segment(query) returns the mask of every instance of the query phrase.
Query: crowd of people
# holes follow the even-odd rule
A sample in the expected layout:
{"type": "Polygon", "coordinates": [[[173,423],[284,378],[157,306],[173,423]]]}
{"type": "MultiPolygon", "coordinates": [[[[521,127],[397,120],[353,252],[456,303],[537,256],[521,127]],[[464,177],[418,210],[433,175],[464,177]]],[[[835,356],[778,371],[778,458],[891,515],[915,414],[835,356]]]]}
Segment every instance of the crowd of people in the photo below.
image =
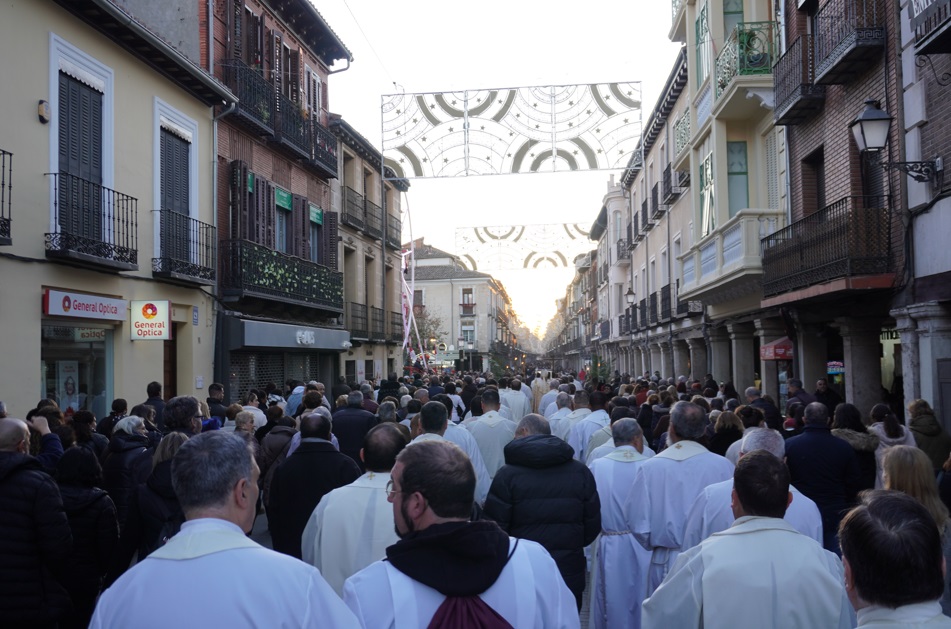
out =
{"type": "Polygon", "coordinates": [[[905,422],[883,403],[864,414],[820,380],[813,395],[791,378],[785,409],[753,386],[743,389],[713,379],[663,378],[658,373],[600,381],[584,373],[538,373],[518,375],[416,373],[364,383],[291,381],[242,392],[240,402],[226,404],[224,386],[212,383],[206,401],[183,395],[164,400],[160,383],[148,383],[143,405],[116,399],[106,418],[44,400],[16,420],[0,402],[0,612],[3,626],[100,627],[177,625],[379,627],[578,627],[584,599],[590,599],[590,627],[951,627],[951,598],[946,562],[951,556],[951,440],[926,400],[912,401],[905,422]],[[274,549],[264,548],[248,536],[264,513],[274,549]]]}

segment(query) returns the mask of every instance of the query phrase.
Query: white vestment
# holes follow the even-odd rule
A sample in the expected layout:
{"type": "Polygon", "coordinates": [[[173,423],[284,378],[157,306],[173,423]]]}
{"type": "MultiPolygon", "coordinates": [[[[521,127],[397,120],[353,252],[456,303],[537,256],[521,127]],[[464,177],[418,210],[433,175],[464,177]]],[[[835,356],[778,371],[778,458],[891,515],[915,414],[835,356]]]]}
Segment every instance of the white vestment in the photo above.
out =
{"type": "Polygon", "coordinates": [[[643,605],[642,621],[645,627],[675,627],[679,629],[695,627],[728,627],[732,629],[775,627],[810,629],[850,628],[854,626],[852,609],[844,587],[844,570],[838,557],[813,540],[800,534],[782,519],[746,516],[738,519],[729,529],[715,534],[694,548],[684,551],[663,583],[643,605]]]}
{"type": "Polygon", "coordinates": [[[476,475],[476,481],[475,500],[481,505],[485,500],[491,484],[482,456],[477,443],[468,430],[459,426],[449,423],[444,436],[433,433],[425,433],[418,436],[411,442],[439,439],[449,441],[459,446],[469,457],[476,475]]]}
{"type": "MultiPolygon", "coordinates": [[[[590,468],[593,462],[609,454],[618,448],[614,445],[613,439],[611,440],[593,449],[590,449],[590,441],[589,445],[590,452],[587,456],[587,466],[590,468]]],[[[652,457],[656,454],[645,442],[642,447],[643,449],[641,453],[648,458],[652,457]]]]}
{"type": "Polygon", "coordinates": [[[550,389],[548,382],[541,378],[536,378],[532,380],[531,388],[533,412],[537,413],[539,412],[540,402],[542,398],[550,389]]]}
{"type": "Polygon", "coordinates": [[[583,407],[572,411],[557,423],[557,434],[554,429],[552,433],[561,438],[567,442],[574,426],[591,413],[590,408],[583,407]]]}
{"type": "Polygon", "coordinates": [[[732,478],[734,466],[724,458],[710,452],[697,442],[682,439],[640,466],[626,503],[628,525],[643,546],[653,551],[648,588],[643,596],[648,596],[660,583],[672,565],[681,548],[685,521],[689,510],[697,496],[708,485],[732,478]]]}
{"type": "MultiPolygon", "coordinates": [[[[731,506],[731,497],[733,486],[733,480],[729,479],[709,486],[698,495],[688,514],[684,530],[682,548],[687,549],[695,546],[714,533],[725,530],[731,526],[735,520],[731,506]]],[[[790,485],[789,490],[792,494],[793,499],[788,508],[783,519],[800,533],[815,540],[821,545],[823,541],[823,534],[821,516],[816,504],[809,498],[790,485]]]]}
{"type": "Polygon", "coordinates": [[[892,609],[876,606],[865,607],[857,612],[857,629],[913,628],[918,629],[951,629],[951,618],[941,613],[941,607],[938,601],[911,604],[892,609]]]}
{"type": "Polygon", "coordinates": [[[607,443],[613,444],[612,426],[609,421],[609,424],[594,432],[589,439],[585,451],[585,463],[590,466],[590,464],[594,459],[591,458],[591,453],[597,448],[607,443]]]}
{"type": "Polygon", "coordinates": [[[586,461],[585,453],[588,442],[591,436],[599,430],[606,427],[610,428],[610,417],[604,409],[599,409],[591,412],[572,427],[567,440],[574,450],[574,459],[582,462],[586,461]]]}
{"type": "Polygon", "coordinates": [[[515,391],[510,389],[506,389],[500,392],[500,396],[504,405],[507,406],[511,413],[510,419],[516,422],[520,421],[524,416],[532,412],[531,407],[531,400],[523,394],[521,390],[515,391]]]}
{"type": "Polygon", "coordinates": [[[335,489],[323,496],[308,521],[302,536],[302,560],[315,566],[338,595],[342,595],[343,585],[346,579],[370,564],[385,557],[385,549],[399,540],[394,527],[393,508],[387,499],[385,488],[390,478],[389,472],[367,472],[351,484],[335,489]]]}
{"type": "MultiPolygon", "coordinates": [[[[540,544],[527,540],[511,538],[510,547],[515,547],[515,551],[494,584],[478,596],[515,628],[564,629],[581,627],[574,595],[567,588],[554,561],[540,544]]],[[[427,626],[446,597],[436,590],[414,580],[397,570],[391,563],[382,561],[372,564],[345,582],[343,599],[365,629],[417,629],[427,626]]]]}
{"type": "Polygon", "coordinates": [[[592,569],[589,626],[598,629],[640,628],[640,597],[630,593],[646,591],[647,577],[652,554],[634,538],[626,523],[624,505],[638,467],[648,458],[631,446],[622,446],[591,465],[601,504],[602,531],[596,543],[596,558],[592,569]]]}
{"type": "Polygon", "coordinates": [[[553,399],[545,408],[543,413],[545,417],[550,419],[554,413],[558,410],[556,403],[553,399]]]}
{"type": "Polygon", "coordinates": [[[552,416],[547,418],[551,429],[551,434],[558,436],[558,425],[573,411],[568,407],[563,407],[565,408],[558,409],[552,416]]]}
{"type": "Polygon", "coordinates": [[[502,417],[497,411],[488,411],[465,426],[477,443],[483,458],[486,469],[490,479],[494,478],[497,471],[505,464],[504,453],[504,446],[514,439],[517,423],[502,417]]]}
{"type": "Polygon", "coordinates": [[[238,526],[228,521],[208,518],[184,522],[178,535],[131,568],[101,595],[90,625],[93,629],[126,627],[166,629],[172,627],[358,627],[357,620],[315,568],[289,556],[266,549],[247,537],[238,526]]]}
{"type": "Polygon", "coordinates": [[[542,396],[539,402],[538,409],[536,412],[543,415],[550,404],[554,403],[559,392],[557,388],[555,389],[551,389],[542,396]]]}

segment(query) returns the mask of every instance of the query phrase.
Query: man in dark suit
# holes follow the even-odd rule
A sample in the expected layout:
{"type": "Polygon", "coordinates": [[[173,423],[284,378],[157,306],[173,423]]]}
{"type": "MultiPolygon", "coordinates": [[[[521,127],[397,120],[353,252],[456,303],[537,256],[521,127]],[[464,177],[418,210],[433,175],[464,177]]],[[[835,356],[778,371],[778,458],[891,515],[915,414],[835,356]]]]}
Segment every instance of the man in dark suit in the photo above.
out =
{"type": "Polygon", "coordinates": [[[760,390],[754,387],[748,387],[744,393],[748,404],[762,411],[768,427],[777,430],[782,430],[783,420],[782,414],[776,406],[767,400],[762,398],[760,390]]]}
{"type": "Polygon", "coordinates": [[[165,403],[162,397],[162,384],[154,380],[147,385],[147,391],[148,399],[143,403],[153,407],[155,411],[154,421],[160,432],[165,433],[164,415],[165,403]]]}
{"type": "Polygon", "coordinates": [[[270,487],[268,515],[274,550],[300,559],[302,555],[301,544],[302,533],[311,514],[323,496],[334,489],[349,484],[362,475],[360,469],[349,456],[337,451],[331,442],[331,421],[319,414],[313,413],[302,418],[300,429],[302,439],[300,447],[283,463],[276,469],[270,487]]]}
{"type": "Polygon", "coordinates": [[[363,463],[360,459],[359,452],[362,447],[364,438],[369,430],[379,422],[378,418],[372,413],[363,408],[364,396],[360,391],[353,391],[347,395],[347,408],[339,409],[333,414],[334,432],[340,445],[340,452],[348,456],[363,470],[363,463]]]}
{"type": "Polygon", "coordinates": [[[351,391],[350,387],[347,385],[345,376],[341,375],[338,379],[337,383],[332,386],[331,391],[331,397],[330,401],[331,405],[331,410],[337,410],[335,406],[336,404],[336,399],[341,395],[348,395],[351,391]]]}

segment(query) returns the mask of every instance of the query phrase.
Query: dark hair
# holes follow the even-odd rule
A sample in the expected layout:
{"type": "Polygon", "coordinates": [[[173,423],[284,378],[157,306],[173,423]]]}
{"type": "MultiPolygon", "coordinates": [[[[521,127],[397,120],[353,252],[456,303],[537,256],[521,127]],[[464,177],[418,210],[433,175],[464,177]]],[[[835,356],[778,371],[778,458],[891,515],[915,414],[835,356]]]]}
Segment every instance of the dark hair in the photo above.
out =
{"type": "Polygon", "coordinates": [[[403,466],[400,482],[400,490],[404,496],[417,492],[423,495],[432,510],[437,516],[445,518],[468,518],[472,512],[476,482],[475,472],[470,460],[460,448],[451,442],[440,440],[417,442],[403,449],[395,459],[403,466]]]}
{"type": "Polygon", "coordinates": [[[590,406],[595,409],[603,409],[609,398],[607,394],[601,391],[595,391],[589,396],[590,406]]]}
{"type": "Polygon", "coordinates": [[[406,447],[407,442],[402,432],[392,423],[381,423],[370,429],[365,436],[363,442],[363,453],[365,466],[368,471],[377,472],[387,472],[391,470],[399,453],[406,447]]]}
{"type": "Polygon", "coordinates": [[[890,438],[895,439],[899,438],[903,435],[905,430],[896,416],[888,405],[879,403],[871,409],[870,416],[873,422],[882,422],[885,434],[890,438]]]}
{"type": "Polygon", "coordinates": [[[73,414],[72,421],[72,425],[77,443],[84,443],[92,440],[92,435],[95,431],[96,419],[94,415],[89,411],[81,410],[73,414]]]}
{"type": "Polygon", "coordinates": [[[613,409],[610,414],[610,419],[612,423],[620,419],[629,417],[629,409],[625,406],[618,406],[613,409]]]}
{"type": "Polygon", "coordinates": [[[300,433],[302,438],[319,438],[327,440],[331,440],[332,427],[332,423],[330,419],[319,413],[312,413],[302,417],[300,424],[300,433]]]}
{"type": "Polygon", "coordinates": [[[194,419],[199,413],[200,408],[198,402],[195,398],[188,396],[178,396],[173,398],[167,403],[163,412],[163,418],[165,427],[168,432],[177,431],[193,434],[194,430],[194,419]]]}
{"type": "Polygon", "coordinates": [[[267,422],[272,423],[276,423],[284,416],[285,412],[279,405],[273,405],[268,407],[266,411],[264,411],[267,422]]]}
{"type": "Polygon", "coordinates": [[[443,403],[436,401],[431,401],[423,405],[420,414],[420,425],[423,431],[428,433],[437,432],[443,430],[446,426],[448,418],[448,411],[443,403]]]}
{"type": "Polygon", "coordinates": [[[839,403],[835,409],[833,423],[833,428],[838,429],[848,429],[862,433],[867,433],[867,429],[862,421],[861,412],[853,404],[847,403],[839,403]]]}
{"type": "Polygon", "coordinates": [[[430,400],[443,404],[446,408],[448,414],[451,415],[453,409],[454,403],[448,395],[444,394],[437,394],[430,400]]]}
{"type": "Polygon", "coordinates": [[[115,413],[126,413],[128,409],[128,404],[126,400],[121,398],[118,398],[113,400],[111,407],[111,410],[115,413]]]}
{"type": "Polygon", "coordinates": [[[133,407],[132,410],[131,415],[142,417],[144,420],[151,421],[155,418],[155,410],[152,405],[144,404],[140,404],[133,407]]]}
{"type": "Polygon", "coordinates": [[[220,383],[212,383],[208,388],[209,395],[210,394],[224,391],[224,386],[220,383]]]}
{"type": "Polygon", "coordinates": [[[475,395],[470,401],[469,409],[473,417],[477,417],[484,414],[483,403],[483,399],[481,395],[475,395]]]}
{"type": "Polygon", "coordinates": [[[838,531],[843,557],[850,565],[854,586],[860,597],[869,603],[893,609],[904,605],[940,599],[944,590],[942,564],[943,554],[940,534],[934,519],[923,505],[915,499],[899,491],[873,490],[860,494],[860,504],[849,512],[841,522],[838,531]]]}
{"type": "Polygon", "coordinates": [[[784,518],[788,503],[790,476],[785,464],[771,453],[765,450],[755,450],[740,457],[734,472],[734,489],[746,515],[784,518]]]}
{"type": "Polygon", "coordinates": [[[484,408],[485,403],[496,406],[500,404],[500,396],[497,390],[492,388],[486,388],[482,393],[480,397],[480,407],[484,408]]]}
{"type": "MultiPolygon", "coordinates": [[[[322,397],[320,393],[315,390],[307,392],[303,397],[302,402],[305,408],[313,409],[322,404],[322,397]]],[[[288,409],[292,413],[296,412],[296,409],[288,409]]]]}
{"type": "Polygon", "coordinates": [[[83,487],[99,487],[102,483],[102,470],[97,457],[91,450],[85,447],[67,448],[57,464],[56,471],[56,477],[59,484],[64,485],[83,487]]]}
{"type": "Polygon", "coordinates": [[[147,395],[150,397],[156,397],[160,395],[162,390],[162,385],[156,381],[151,381],[147,386],[147,395]]]}

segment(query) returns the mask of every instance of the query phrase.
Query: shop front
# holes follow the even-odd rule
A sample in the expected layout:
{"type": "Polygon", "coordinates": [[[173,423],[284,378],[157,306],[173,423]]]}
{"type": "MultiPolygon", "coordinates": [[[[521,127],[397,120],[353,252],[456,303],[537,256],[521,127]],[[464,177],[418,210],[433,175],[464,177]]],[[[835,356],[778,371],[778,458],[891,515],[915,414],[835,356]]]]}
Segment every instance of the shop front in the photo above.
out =
{"type": "Polygon", "coordinates": [[[760,346],[760,358],[764,365],[763,369],[770,369],[772,373],[763,375],[763,382],[770,382],[775,383],[773,390],[763,390],[762,394],[772,396],[778,408],[785,409],[788,396],[787,380],[792,377],[793,371],[794,345],[789,337],[784,337],[760,346]]]}

